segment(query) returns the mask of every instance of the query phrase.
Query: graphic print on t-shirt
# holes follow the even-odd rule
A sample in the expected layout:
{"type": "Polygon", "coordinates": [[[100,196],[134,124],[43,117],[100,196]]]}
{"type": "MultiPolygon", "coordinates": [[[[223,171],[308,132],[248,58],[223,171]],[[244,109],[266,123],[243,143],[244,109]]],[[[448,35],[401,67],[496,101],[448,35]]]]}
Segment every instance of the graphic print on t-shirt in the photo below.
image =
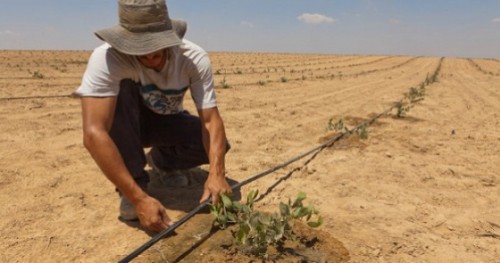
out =
{"type": "Polygon", "coordinates": [[[175,114],[183,111],[182,104],[184,95],[188,88],[189,87],[185,87],[179,90],[160,90],[157,86],[153,84],[149,84],[140,88],[141,94],[144,100],[146,106],[155,112],[161,114],[175,114]]]}

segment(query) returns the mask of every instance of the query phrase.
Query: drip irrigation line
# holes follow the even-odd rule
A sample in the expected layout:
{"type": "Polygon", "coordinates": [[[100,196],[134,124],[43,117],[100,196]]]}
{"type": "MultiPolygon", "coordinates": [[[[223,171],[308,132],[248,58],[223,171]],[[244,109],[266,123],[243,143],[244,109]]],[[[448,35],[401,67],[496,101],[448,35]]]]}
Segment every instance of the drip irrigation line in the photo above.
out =
{"type": "Polygon", "coordinates": [[[39,99],[56,98],[60,98],[73,97],[73,95],[50,95],[46,96],[33,96],[15,97],[0,97],[0,100],[14,100],[31,99],[39,99]]]}
{"type": "MultiPolygon", "coordinates": [[[[306,165],[324,149],[331,146],[348,134],[351,134],[365,125],[369,125],[370,124],[383,115],[386,114],[394,108],[390,106],[390,108],[378,114],[372,118],[360,124],[351,130],[340,133],[334,137],[308,151],[301,154],[278,165],[231,186],[232,191],[245,185],[287,166],[309,155],[314,154],[304,165],[306,165]]],[[[141,254],[146,250],[163,238],[169,235],[177,228],[186,222],[204,208],[211,202],[211,197],[209,199],[200,204],[183,217],[168,228],[159,233],[147,242],[119,261],[119,263],[124,263],[129,262],[141,254]]]]}

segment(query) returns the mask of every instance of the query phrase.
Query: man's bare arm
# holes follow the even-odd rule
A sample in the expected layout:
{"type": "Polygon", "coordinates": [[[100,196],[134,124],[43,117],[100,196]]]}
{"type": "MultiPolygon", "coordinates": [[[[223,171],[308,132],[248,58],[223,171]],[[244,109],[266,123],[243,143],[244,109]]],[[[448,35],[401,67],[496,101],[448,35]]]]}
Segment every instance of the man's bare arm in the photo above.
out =
{"type": "Polygon", "coordinates": [[[231,192],[231,189],[225,178],[225,155],[227,150],[225,128],[217,107],[206,109],[198,111],[202,125],[202,133],[204,146],[208,156],[210,166],[209,175],[205,184],[205,189],[200,201],[203,202],[211,196],[213,202],[219,202],[219,193],[227,193],[231,192]]]}
{"type": "Polygon", "coordinates": [[[121,156],[115,144],[109,135],[109,131],[112,125],[117,98],[115,97],[98,98],[94,97],[83,97],[82,102],[83,128],[84,138],[84,145],[100,168],[106,176],[135,207],[141,223],[148,228],[155,231],[161,231],[167,227],[171,222],[166,214],[165,209],[157,200],[147,195],[139,186],[135,181],[127,169],[121,156]]]}

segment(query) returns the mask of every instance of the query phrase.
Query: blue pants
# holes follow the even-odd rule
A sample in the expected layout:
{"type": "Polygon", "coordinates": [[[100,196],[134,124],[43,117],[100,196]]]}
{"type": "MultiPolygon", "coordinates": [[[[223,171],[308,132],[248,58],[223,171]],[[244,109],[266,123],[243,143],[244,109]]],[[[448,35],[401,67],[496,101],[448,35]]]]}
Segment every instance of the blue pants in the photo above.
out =
{"type": "Polygon", "coordinates": [[[192,168],[209,162],[202,140],[201,123],[198,117],[191,115],[186,111],[178,114],[166,115],[157,114],[145,106],[139,91],[138,84],[129,79],[121,81],[114,118],[110,134],[122,157],[128,170],[139,185],[146,186],[149,181],[149,177],[145,170],[146,161],[144,147],[151,147],[151,152],[154,163],[159,168],[166,171],[171,170],[192,168]]]}

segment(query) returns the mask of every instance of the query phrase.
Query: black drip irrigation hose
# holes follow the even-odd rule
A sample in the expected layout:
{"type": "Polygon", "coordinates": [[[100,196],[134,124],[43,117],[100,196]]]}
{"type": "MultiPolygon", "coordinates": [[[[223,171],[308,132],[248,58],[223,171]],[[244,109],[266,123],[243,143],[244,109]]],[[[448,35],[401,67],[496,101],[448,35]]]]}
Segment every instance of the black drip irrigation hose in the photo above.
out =
{"type": "MultiPolygon", "coordinates": [[[[231,186],[231,189],[234,190],[276,171],[289,165],[309,155],[313,154],[313,156],[307,161],[305,165],[311,160],[320,152],[325,148],[330,147],[345,136],[359,130],[361,127],[369,125],[377,119],[391,111],[395,107],[391,106],[390,108],[380,113],[368,120],[360,124],[351,130],[342,132],[334,137],[308,151],[301,154],[278,165],[238,183],[231,186]]],[[[124,263],[129,262],[141,254],[146,250],[163,238],[169,235],[177,228],[186,222],[204,208],[211,202],[211,197],[192,210],[178,221],[166,229],[159,233],[150,240],[119,261],[119,263],[124,263]]]]}

